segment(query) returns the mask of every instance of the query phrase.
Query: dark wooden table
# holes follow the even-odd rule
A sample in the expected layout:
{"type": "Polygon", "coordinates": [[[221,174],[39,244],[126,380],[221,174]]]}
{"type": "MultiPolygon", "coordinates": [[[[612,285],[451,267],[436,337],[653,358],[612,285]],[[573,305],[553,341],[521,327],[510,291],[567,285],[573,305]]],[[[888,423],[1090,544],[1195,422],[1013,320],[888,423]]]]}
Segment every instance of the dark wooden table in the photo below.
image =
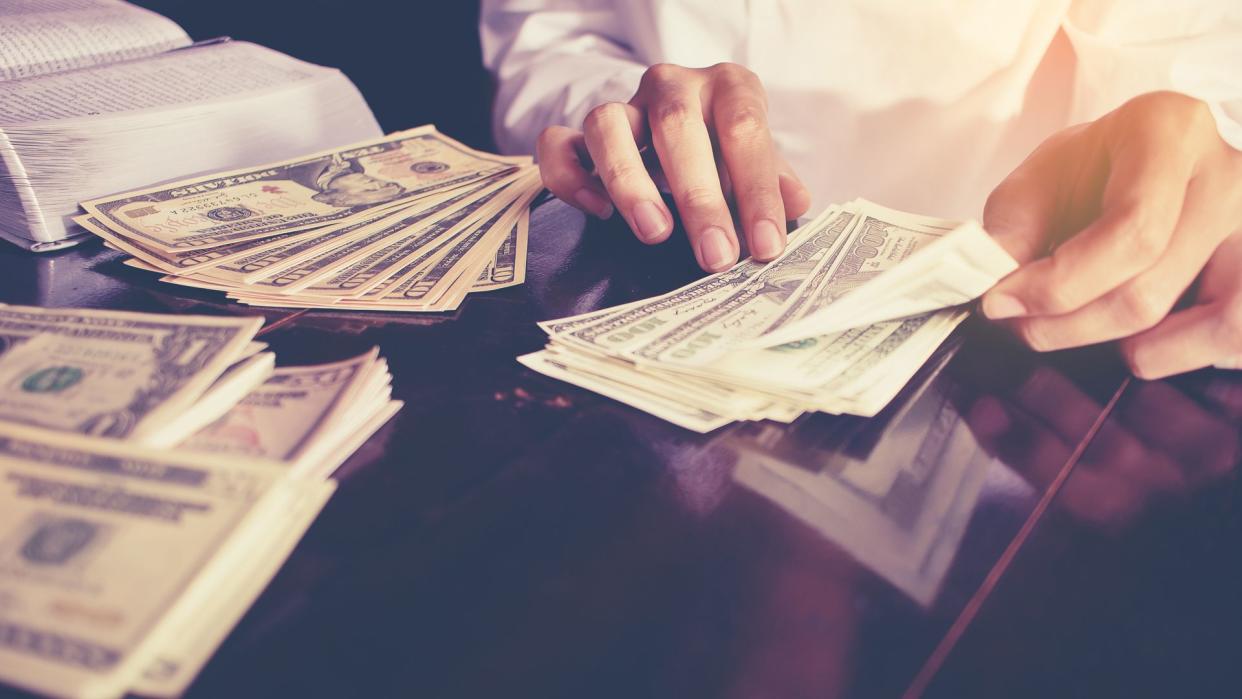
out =
{"type": "MultiPolygon", "coordinates": [[[[270,311],[264,335],[284,365],[340,359],[379,344],[406,408],[341,469],[338,493],[283,569],[191,688],[194,697],[899,697],[1032,697],[1239,696],[1242,532],[1235,504],[1242,380],[1227,372],[1204,372],[1152,384],[1130,380],[1108,348],[1041,356],[1027,352],[995,328],[972,321],[890,409],[873,420],[815,415],[789,425],[735,425],[701,437],[591,393],[527,372],[513,358],[543,345],[535,321],[612,305],[674,288],[697,274],[684,241],[646,249],[615,224],[586,224],[579,214],[553,201],[536,208],[526,285],[472,298],[453,316],[270,311]],[[885,545],[861,520],[816,528],[734,479],[740,461],[759,453],[813,473],[840,466],[883,471],[902,442],[914,444],[947,416],[963,445],[980,454],[977,491],[966,504],[937,593],[924,605],[906,594],[881,569],[859,562],[885,545]]],[[[193,313],[252,313],[215,294],[162,285],[151,275],[122,266],[117,254],[92,244],[58,254],[35,256],[6,247],[0,253],[0,300],[11,303],[193,313]]],[[[919,468],[960,470],[963,450],[948,448],[919,468]]],[[[889,498],[890,517],[902,519],[901,498],[889,498]]]]}

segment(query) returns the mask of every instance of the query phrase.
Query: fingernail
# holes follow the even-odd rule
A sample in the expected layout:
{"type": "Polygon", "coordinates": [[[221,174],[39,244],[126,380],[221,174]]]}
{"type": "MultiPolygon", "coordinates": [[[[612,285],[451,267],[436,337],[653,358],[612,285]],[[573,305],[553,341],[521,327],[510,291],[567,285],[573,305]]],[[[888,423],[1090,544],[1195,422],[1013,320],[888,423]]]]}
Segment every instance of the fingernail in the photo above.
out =
{"type": "Polygon", "coordinates": [[[994,294],[985,297],[982,305],[984,313],[990,319],[1001,319],[1027,315],[1027,310],[1023,303],[1015,297],[1005,294],[994,294]]]}
{"type": "Polygon", "coordinates": [[[724,230],[718,227],[712,226],[701,233],[699,241],[699,257],[702,264],[710,271],[720,271],[732,265],[736,260],[735,254],[724,230]]]}
{"type": "Polygon", "coordinates": [[[754,223],[751,235],[751,253],[753,257],[762,261],[774,259],[782,252],[785,242],[777,226],[770,220],[764,219],[754,223]]]}
{"type": "Polygon", "coordinates": [[[576,202],[581,206],[597,216],[599,219],[607,219],[611,217],[614,211],[613,205],[604,198],[595,192],[589,189],[584,188],[577,191],[574,196],[576,202]]]}
{"type": "Polygon", "coordinates": [[[650,243],[661,239],[665,232],[668,220],[660,208],[650,201],[642,201],[635,206],[632,214],[637,229],[636,234],[645,242],[650,243]]]}

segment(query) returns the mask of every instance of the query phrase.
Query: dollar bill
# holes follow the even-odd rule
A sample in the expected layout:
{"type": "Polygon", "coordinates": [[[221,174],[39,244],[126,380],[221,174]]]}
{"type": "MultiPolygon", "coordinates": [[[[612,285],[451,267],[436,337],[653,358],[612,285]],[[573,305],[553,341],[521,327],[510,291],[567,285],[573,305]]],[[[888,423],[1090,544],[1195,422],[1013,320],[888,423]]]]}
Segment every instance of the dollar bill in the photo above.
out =
{"type": "Polygon", "coordinates": [[[961,304],[976,297],[1014,268],[1015,263],[977,225],[916,216],[858,200],[831,209],[792,233],[786,253],[766,265],[747,259],[728,271],[708,276],[662,296],[539,324],[550,335],[547,349],[535,358],[522,360],[528,367],[609,395],[642,409],[658,405],[662,413],[690,429],[718,424],[715,420],[688,417],[704,410],[721,419],[789,421],[806,410],[872,416],[884,408],[967,315],[961,304]],[[809,335],[801,331],[774,345],[773,334],[799,328],[831,331],[809,335]]]}
{"type": "Polygon", "coordinates": [[[102,225],[149,248],[172,252],[203,249],[344,221],[380,207],[411,200],[470,181],[513,171],[528,160],[481,154],[441,134],[430,126],[392,134],[377,140],[293,160],[181,181],[139,191],[82,202],[83,209],[102,225]]]}
{"type": "Polygon", "coordinates": [[[529,211],[523,210],[517,223],[512,226],[506,239],[496,251],[491,260],[470,288],[471,293],[496,290],[518,285],[524,283],[525,277],[530,218],[529,211]]]}
{"type": "Polygon", "coordinates": [[[320,365],[284,367],[275,370],[265,382],[245,396],[220,418],[178,445],[179,449],[222,455],[236,455],[280,461],[304,471],[318,471],[327,455],[336,453],[338,444],[356,436],[359,429],[375,415],[386,410],[390,403],[390,375],[376,348],[366,353],[343,361],[320,365]]]}
{"type": "Polygon", "coordinates": [[[286,486],[282,467],[239,458],[226,461],[167,450],[146,450],[128,443],[0,425],[0,632],[0,679],[37,692],[61,696],[119,696],[125,693],[172,629],[160,623],[200,597],[208,597],[228,574],[218,566],[232,548],[279,525],[281,515],[275,495],[286,486]]]}
{"type": "Polygon", "coordinates": [[[626,353],[638,359],[699,364],[721,355],[731,346],[760,332],[788,301],[803,292],[817,267],[838,266],[841,259],[856,254],[857,236],[847,241],[842,237],[858,217],[853,211],[832,211],[809,224],[809,231],[788,247],[782,255],[755,273],[738,289],[708,308],[654,336],[641,345],[627,349],[626,353]]]}
{"type": "Polygon", "coordinates": [[[0,383],[5,389],[0,395],[0,420],[72,432],[141,441],[157,433],[165,424],[195,402],[246,349],[262,323],[262,318],[180,316],[80,309],[54,309],[0,305],[0,383]]]}
{"type": "MultiPolygon", "coordinates": [[[[419,250],[447,234],[464,221],[474,221],[476,212],[488,206],[501,182],[453,197],[431,208],[410,213],[400,212],[351,230],[350,226],[308,250],[284,255],[284,259],[267,263],[261,274],[254,271],[245,271],[227,278],[215,270],[227,273],[232,271],[218,267],[202,276],[228,282],[227,288],[234,291],[240,283],[249,294],[295,294],[322,279],[388,245],[395,245],[394,241],[407,244],[411,250],[419,250]]],[[[404,248],[398,246],[384,252],[389,255],[399,255],[404,248]]],[[[390,261],[392,257],[383,257],[371,264],[390,261]]]]}
{"type": "Polygon", "coordinates": [[[164,639],[130,689],[133,693],[148,697],[172,698],[182,696],[213,654],[271,581],[335,491],[336,482],[328,481],[305,481],[291,491],[282,505],[283,519],[269,536],[249,539],[248,546],[235,548],[230,562],[229,579],[224,581],[209,595],[193,606],[185,605],[179,608],[180,616],[170,618],[164,623],[173,630],[163,635],[164,639]]]}

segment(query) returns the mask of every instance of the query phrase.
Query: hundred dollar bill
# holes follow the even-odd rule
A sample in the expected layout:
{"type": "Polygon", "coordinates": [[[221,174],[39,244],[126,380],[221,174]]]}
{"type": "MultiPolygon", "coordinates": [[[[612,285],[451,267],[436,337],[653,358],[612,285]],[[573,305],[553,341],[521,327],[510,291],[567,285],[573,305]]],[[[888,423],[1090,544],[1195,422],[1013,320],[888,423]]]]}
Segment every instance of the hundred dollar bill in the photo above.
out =
{"type": "Polygon", "coordinates": [[[642,360],[700,364],[719,356],[739,341],[759,333],[787,301],[803,290],[815,269],[827,266],[839,266],[840,260],[857,254],[853,245],[858,237],[842,237],[858,217],[855,213],[845,210],[832,212],[809,224],[809,230],[775,260],[766,265],[738,289],[711,306],[653,336],[642,345],[626,349],[626,354],[642,360]]]}
{"type": "MultiPolygon", "coordinates": [[[[616,307],[540,323],[540,327],[554,340],[579,347],[585,350],[618,354],[628,347],[644,343],[653,334],[675,326],[717,303],[742,288],[764,268],[765,264],[748,257],[729,270],[709,275],[668,293],[616,307]]],[[[801,227],[790,234],[789,245],[798,245],[806,232],[801,227]]],[[[823,215],[835,212],[835,207],[823,215]]]]}
{"type": "MultiPolygon", "coordinates": [[[[894,321],[869,324],[764,349],[749,348],[739,342],[732,351],[719,354],[696,373],[749,385],[781,386],[806,395],[837,395],[848,379],[854,379],[892,353],[899,339],[921,347],[924,337],[941,335],[939,326],[920,330],[927,318],[919,317],[906,322],[894,321]],[[842,373],[846,377],[834,381],[842,373]]],[[[925,249],[935,252],[934,243],[954,230],[910,220],[908,215],[864,203],[858,225],[852,231],[843,256],[817,270],[809,281],[815,285],[813,293],[796,295],[785,306],[785,310],[772,324],[832,304],[874,278],[877,285],[884,277],[879,275],[902,264],[917,251],[925,249]]]]}
{"type": "Polygon", "coordinates": [[[704,409],[723,419],[791,419],[806,410],[872,416],[885,407],[966,316],[959,304],[981,293],[1012,267],[1012,260],[975,225],[914,216],[859,200],[830,210],[791,234],[787,252],[766,265],[748,261],[659,297],[539,324],[549,335],[549,344],[537,360],[522,360],[542,371],[644,408],[655,406],[689,429],[713,423],[686,417],[704,409]],[[751,346],[748,342],[807,318],[820,322],[827,316],[845,327],[773,346],[751,346]]]}
{"type": "MultiPolygon", "coordinates": [[[[897,319],[965,303],[977,297],[1017,267],[1016,261],[985,231],[976,222],[966,222],[925,242],[916,240],[914,250],[902,249],[896,256],[901,265],[894,266],[886,260],[869,260],[867,266],[878,272],[892,267],[892,273],[881,276],[856,274],[860,279],[856,284],[846,285],[834,280],[819,281],[814,288],[831,290],[807,295],[787,307],[762,335],[744,344],[748,346],[773,346],[809,337],[825,335],[869,323],[897,319]]],[[[878,231],[868,232],[884,249],[888,247],[878,231]]]]}
{"type": "Polygon", "coordinates": [[[133,192],[82,202],[83,209],[105,227],[148,248],[172,252],[203,249],[310,228],[366,215],[369,210],[404,202],[468,182],[513,171],[530,159],[493,156],[470,149],[427,126],[396,133],[376,140],[279,163],[200,177],[133,192]]]}
{"type": "Polygon", "coordinates": [[[639,409],[695,432],[709,432],[729,423],[732,419],[712,412],[687,406],[683,403],[668,399],[661,395],[617,381],[612,376],[572,369],[545,351],[519,356],[518,361],[533,371],[583,387],[639,409]]]}
{"type": "Polygon", "coordinates": [[[192,405],[244,351],[262,324],[262,318],[183,316],[77,309],[53,309],[0,305],[0,387],[0,420],[73,432],[141,441],[157,432],[170,420],[192,405]]]}
{"type": "Polygon", "coordinates": [[[172,630],[161,622],[178,614],[179,607],[211,595],[230,571],[218,570],[217,562],[228,558],[229,549],[268,535],[281,521],[274,494],[283,490],[283,467],[239,458],[227,460],[165,450],[147,450],[127,443],[0,425],[0,680],[34,691],[63,697],[124,695],[172,630]]]}

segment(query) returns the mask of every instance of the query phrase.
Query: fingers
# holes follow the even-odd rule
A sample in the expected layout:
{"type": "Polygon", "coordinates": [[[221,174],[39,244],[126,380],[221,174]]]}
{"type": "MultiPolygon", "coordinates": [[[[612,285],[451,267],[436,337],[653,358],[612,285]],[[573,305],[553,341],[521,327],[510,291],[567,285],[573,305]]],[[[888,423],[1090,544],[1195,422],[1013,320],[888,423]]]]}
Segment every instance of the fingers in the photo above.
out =
{"type": "Polygon", "coordinates": [[[572,206],[603,219],[609,218],[613,212],[613,207],[601,183],[587,171],[579,155],[585,149],[582,134],[562,126],[553,126],[542,132],[536,143],[537,157],[544,186],[559,198],[572,206]]]}
{"type": "Polygon", "coordinates": [[[1121,352],[1132,371],[1140,378],[1151,380],[1210,366],[1222,359],[1242,353],[1242,314],[1225,302],[1215,302],[1196,306],[1173,314],[1152,329],[1121,341],[1121,352]]]}
{"type": "Polygon", "coordinates": [[[1199,279],[1198,305],[1172,314],[1153,328],[1123,340],[1119,348],[1135,376],[1146,379],[1154,379],[1206,367],[1242,354],[1242,235],[1235,234],[1229,237],[1217,247],[1199,279]]]}
{"type": "Polygon", "coordinates": [[[655,244],[667,239],[672,230],[672,218],[647,170],[639,150],[637,138],[642,132],[642,113],[633,106],[622,103],[608,103],[591,110],[584,123],[584,137],[586,146],[599,177],[612,201],[621,212],[639,239],[648,244],[655,244]]]}
{"type": "Polygon", "coordinates": [[[713,86],[711,96],[712,124],[739,211],[739,216],[751,255],[762,262],[772,260],[783,251],[786,241],[786,220],[775,148],[768,128],[765,99],[757,77],[739,66],[727,69],[723,66],[718,69],[722,75],[713,86]]]}
{"type": "Polygon", "coordinates": [[[711,138],[704,117],[699,87],[682,80],[657,66],[645,74],[639,107],[645,107],[652,140],[697,259],[702,268],[710,272],[723,271],[737,262],[739,245],[717,171],[711,138]]]}
{"type": "Polygon", "coordinates": [[[806,213],[810,208],[812,202],[809,190],[784,159],[778,155],[778,173],[780,190],[786,221],[794,221],[806,213]]]}
{"type": "Polygon", "coordinates": [[[1013,328],[1034,350],[1045,351],[1081,346],[1122,338],[1151,328],[1166,316],[1212,256],[1220,236],[1219,225],[1212,220],[1216,214],[1215,207],[1203,204],[1193,183],[1185,207],[1168,249],[1155,265],[1076,311],[1063,315],[1031,316],[1014,320],[1013,328]]]}
{"type": "Polygon", "coordinates": [[[984,298],[984,311],[992,318],[1063,314],[1079,309],[1154,265],[1167,248],[1180,213],[1193,166],[1193,159],[1165,139],[1134,138],[1110,154],[1110,174],[1101,202],[1102,212],[1095,222],[1060,246],[1052,255],[1026,265],[1002,281],[984,298]]]}

